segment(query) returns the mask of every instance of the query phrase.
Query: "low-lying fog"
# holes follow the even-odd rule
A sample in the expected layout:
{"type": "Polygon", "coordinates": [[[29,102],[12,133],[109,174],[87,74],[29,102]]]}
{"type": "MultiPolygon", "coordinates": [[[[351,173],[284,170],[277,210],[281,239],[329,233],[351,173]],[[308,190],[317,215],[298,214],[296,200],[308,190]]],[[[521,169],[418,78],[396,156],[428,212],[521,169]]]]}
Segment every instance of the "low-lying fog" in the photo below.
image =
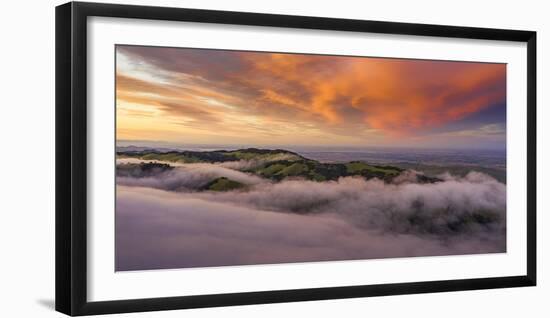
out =
{"type": "MultiPolygon", "coordinates": [[[[117,177],[116,230],[116,270],[133,270],[318,261],[481,253],[505,252],[506,186],[487,175],[473,172],[462,178],[446,175],[440,177],[445,181],[429,184],[409,183],[407,173],[391,183],[354,177],[341,178],[337,181],[317,182],[302,180],[286,180],[277,183],[219,164],[180,164],[176,168],[154,176],[140,177],[117,177]],[[221,176],[246,184],[247,189],[226,192],[194,191],[206,182],[221,176]]],[[[251,165],[256,163],[233,162],[232,165],[251,165]]]]}

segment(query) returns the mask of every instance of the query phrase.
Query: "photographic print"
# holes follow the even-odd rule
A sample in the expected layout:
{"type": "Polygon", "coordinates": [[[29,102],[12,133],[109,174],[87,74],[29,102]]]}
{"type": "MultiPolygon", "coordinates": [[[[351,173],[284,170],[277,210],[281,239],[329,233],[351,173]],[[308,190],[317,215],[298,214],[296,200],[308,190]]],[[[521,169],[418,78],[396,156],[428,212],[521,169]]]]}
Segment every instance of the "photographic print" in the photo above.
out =
{"type": "Polygon", "coordinates": [[[382,57],[348,56],[190,48],[116,45],[116,148],[115,271],[122,271],[310,262],[475,254],[506,252],[506,64],[382,57]]]}

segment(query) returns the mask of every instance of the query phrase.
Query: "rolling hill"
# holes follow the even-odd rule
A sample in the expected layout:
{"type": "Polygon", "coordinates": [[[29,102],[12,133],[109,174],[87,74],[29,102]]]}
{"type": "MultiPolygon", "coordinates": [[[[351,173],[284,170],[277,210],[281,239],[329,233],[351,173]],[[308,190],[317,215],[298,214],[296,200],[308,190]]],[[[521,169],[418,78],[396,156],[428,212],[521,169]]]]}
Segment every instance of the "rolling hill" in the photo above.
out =
{"type": "MultiPolygon", "coordinates": [[[[389,183],[406,169],[392,166],[373,165],[360,161],[353,161],[345,163],[326,163],[306,158],[296,153],[290,151],[279,149],[272,150],[268,149],[246,148],[232,151],[221,150],[213,151],[177,151],[161,152],[153,150],[125,151],[117,151],[117,158],[133,158],[151,162],[147,162],[117,165],[117,176],[149,176],[153,174],[168,171],[174,168],[169,163],[180,163],[187,164],[198,163],[221,164],[229,162],[251,161],[255,163],[237,170],[277,182],[289,178],[297,178],[320,182],[337,180],[341,177],[358,176],[368,179],[377,178],[389,183]]],[[[227,191],[245,188],[243,184],[225,177],[220,177],[212,180],[200,189],[211,191],[227,191]]],[[[434,183],[442,180],[417,174],[416,183],[434,183]]]]}

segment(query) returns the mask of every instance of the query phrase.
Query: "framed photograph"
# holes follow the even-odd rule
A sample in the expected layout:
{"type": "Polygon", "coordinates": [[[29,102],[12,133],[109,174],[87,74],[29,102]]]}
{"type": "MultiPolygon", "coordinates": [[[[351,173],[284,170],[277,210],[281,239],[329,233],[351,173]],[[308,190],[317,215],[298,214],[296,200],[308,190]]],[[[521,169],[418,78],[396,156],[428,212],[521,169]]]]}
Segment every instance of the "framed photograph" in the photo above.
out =
{"type": "Polygon", "coordinates": [[[71,315],[85,315],[481,289],[536,285],[536,32],[526,31],[187,9],[72,2],[56,7],[56,310],[71,315]]]}

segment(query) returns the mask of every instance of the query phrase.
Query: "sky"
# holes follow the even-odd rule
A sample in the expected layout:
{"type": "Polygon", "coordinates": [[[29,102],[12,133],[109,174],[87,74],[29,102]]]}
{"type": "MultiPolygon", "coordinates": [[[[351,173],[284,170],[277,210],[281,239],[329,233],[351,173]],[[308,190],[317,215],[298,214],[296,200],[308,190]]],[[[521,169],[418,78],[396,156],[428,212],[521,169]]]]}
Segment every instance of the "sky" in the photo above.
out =
{"type": "Polygon", "coordinates": [[[506,64],[365,57],[359,57],[200,49],[117,45],[116,50],[116,104],[118,141],[145,141],[183,144],[244,145],[268,147],[290,145],[305,146],[460,148],[506,149],[506,64]]]}

